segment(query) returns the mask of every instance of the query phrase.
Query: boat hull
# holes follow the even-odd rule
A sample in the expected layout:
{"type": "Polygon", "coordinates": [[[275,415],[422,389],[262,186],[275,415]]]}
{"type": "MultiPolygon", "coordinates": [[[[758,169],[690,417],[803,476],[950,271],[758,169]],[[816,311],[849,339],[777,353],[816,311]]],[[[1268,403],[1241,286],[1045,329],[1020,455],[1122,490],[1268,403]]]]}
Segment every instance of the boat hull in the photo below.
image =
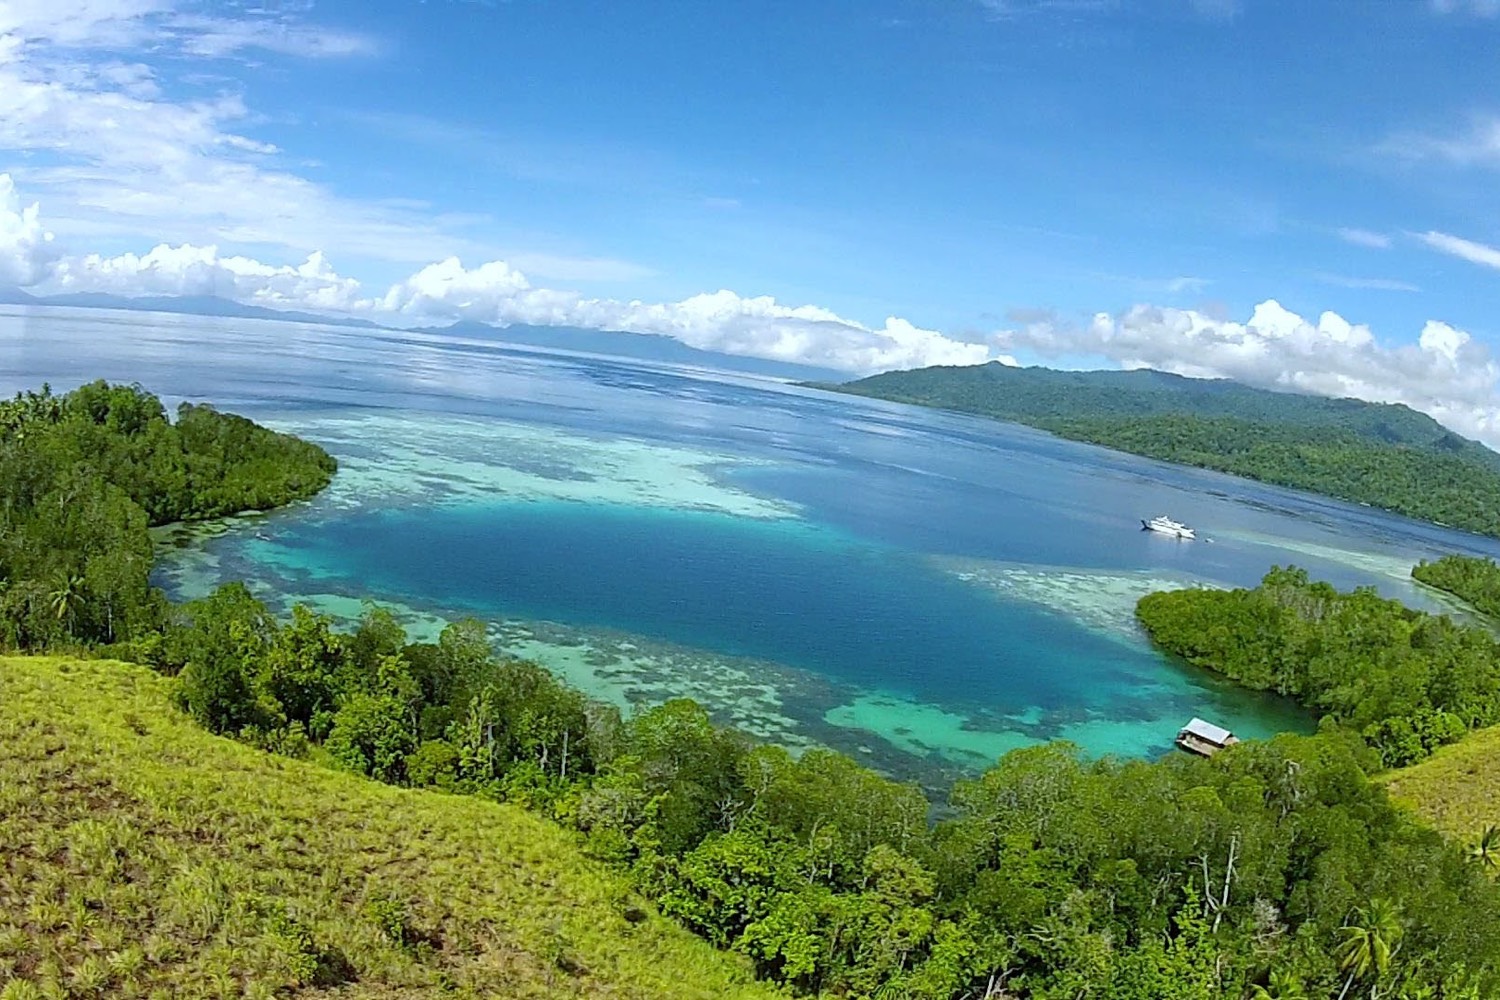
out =
{"type": "Polygon", "coordinates": [[[1197,536],[1191,528],[1167,526],[1153,523],[1142,518],[1142,526],[1143,530],[1164,534],[1173,537],[1184,539],[1193,539],[1197,536]]]}

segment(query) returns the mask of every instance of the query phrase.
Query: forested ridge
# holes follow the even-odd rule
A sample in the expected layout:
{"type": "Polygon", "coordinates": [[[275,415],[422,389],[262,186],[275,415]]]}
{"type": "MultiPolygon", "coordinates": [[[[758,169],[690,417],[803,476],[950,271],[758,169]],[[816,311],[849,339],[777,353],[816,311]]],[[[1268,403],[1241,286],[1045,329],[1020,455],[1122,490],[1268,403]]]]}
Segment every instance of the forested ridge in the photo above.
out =
{"type": "Polygon", "coordinates": [[[885,373],[846,384],[822,386],[840,392],[973,413],[1036,427],[1070,438],[1166,461],[1205,468],[1357,502],[1483,534],[1500,536],[1500,454],[1451,432],[1428,417],[1404,406],[1261,390],[1222,380],[1190,379],[1158,372],[1067,372],[989,364],[885,373]]]}
{"type": "MultiPolygon", "coordinates": [[[[1496,693],[1471,634],[1421,623],[1356,594],[1348,625],[1371,619],[1381,626],[1337,647],[1316,623],[1343,620],[1340,602],[1294,574],[1277,591],[1318,637],[1318,673],[1350,682],[1386,649],[1445,648],[1451,668],[1427,670],[1418,693],[1404,691],[1405,669],[1381,673],[1352,705],[1377,728],[1332,725],[1318,735],[1241,744],[1207,761],[1178,754],[1157,762],[1089,760],[1064,743],[1009,753],[984,775],[956,784],[936,823],[925,795],[826,749],[795,756],[717,724],[693,701],[677,700],[628,718],[566,686],[539,666],[495,655],[482,622],[454,622],[433,642],[412,642],[391,614],[372,605],[351,632],[301,607],[279,620],[240,583],[176,607],[144,585],[151,554],[144,527],[165,505],[170,476],[130,473],[178,453],[166,432],[127,462],[46,463],[76,435],[117,456],[140,432],[141,392],[99,386],[82,395],[102,407],[63,398],[64,417],[22,422],[5,437],[6,459],[50,471],[34,492],[13,492],[5,514],[5,591],[54,579],[58,566],[89,566],[132,557],[144,596],[134,604],[94,582],[7,608],[0,646],[27,651],[94,649],[154,667],[179,705],[207,729],[286,757],[307,759],[384,782],[520,804],[571,830],[582,851],[619,871],[644,899],[715,945],[747,957],[758,974],[797,994],[847,997],[1194,1000],[1361,996],[1481,1000],[1500,994],[1500,888],[1467,853],[1393,806],[1371,775],[1401,742],[1391,720],[1479,723],[1496,693]],[[46,516],[75,497],[96,497],[107,536],[73,526],[44,537],[46,516]]],[[[0,861],[0,995],[6,1000],[61,988],[99,992],[124,965],[165,974],[183,955],[152,940],[79,945],[90,924],[73,911],[128,904],[132,895],[86,889],[123,865],[105,830],[68,826],[35,841],[34,852],[0,861]],[[79,866],[64,887],[54,867],[79,866]]],[[[377,979],[394,968],[390,948],[370,942],[371,921],[395,947],[428,956],[442,941],[404,916],[433,905],[404,883],[388,884],[348,932],[283,908],[222,872],[176,885],[186,901],[166,915],[194,927],[257,926],[304,960],[275,989],[318,989],[325,965],[346,982],[377,979]],[[215,900],[212,921],[200,909],[205,892],[215,900]]],[[[1265,657],[1246,683],[1300,674],[1286,659],[1314,648],[1277,645],[1296,623],[1279,619],[1275,600],[1218,624],[1226,644],[1268,614],[1265,657]]],[[[0,801],[26,801],[23,786],[0,754],[0,801]]],[[[562,942],[554,965],[571,978],[591,975],[562,942]]],[[[182,798],[161,792],[152,807],[180,825],[182,798]]],[[[292,498],[316,480],[285,475],[278,490],[292,498]]],[[[148,734],[152,726],[138,717],[119,723],[148,734]]]]}

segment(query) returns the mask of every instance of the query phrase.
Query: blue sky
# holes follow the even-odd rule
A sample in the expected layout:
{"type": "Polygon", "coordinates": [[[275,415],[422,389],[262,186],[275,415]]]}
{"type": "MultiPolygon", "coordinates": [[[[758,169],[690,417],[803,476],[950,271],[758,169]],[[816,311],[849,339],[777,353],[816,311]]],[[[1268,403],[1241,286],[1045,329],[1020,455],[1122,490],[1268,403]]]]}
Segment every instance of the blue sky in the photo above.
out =
{"type": "MultiPolygon", "coordinates": [[[[376,38],[379,55],[334,63],[286,59],[244,76],[247,102],[275,118],[251,133],[324,164],[315,174],[353,197],[421,197],[444,211],[481,214],[469,235],[542,252],[622,261],[632,294],[671,299],[718,287],[820,304],[874,321],[892,312],[932,326],[987,328],[1011,309],[1112,310],[1143,300],[1167,304],[1219,303],[1235,314],[1271,295],[1297,311],[1335,310],[1380,326],[1415,327],[1432,315],[1489,334],[1498,300],[1494,271],[1437,254],[1404,233],[1434,230],[1500,243],[1492,169],[1402,152],[1403,138],[1458,139],[1500,101],[1493,61],[1500,48],[1500,20],[1439,13],[1425,3],[1246,3],[1234,14],[1180,0],[1038,3],[905,2],[724,4],[513,1],[378,5],[320,4],[318,20],[376,38]],[[1387,251],[1340,240],[1346,227],[1390,236],[1387,251]]],[[[603,294],[605,283],[573,282],[603,294]]]]}
{"type": "Polygon", "coordinates": [[[0,14],[0,170],[8,179],[9,283],[36,289],[198,293],[375,317],[561,322],[666,332],[695,344],[861,369],[1006,356],[1071,364],[1142,364],[1290,387],[1405,400],[1477,432],[1500,432],[1491,347],[1500,336],[1500,76],[1500,1],[1387,0],[1359,4],[1260,0],[871,0],[759,4],[580,0],[186,3],[169,0],[13,0],[0,14]],[[1456,395],[1441,386],[1461,373],[1469,380],[1456,395]]]}

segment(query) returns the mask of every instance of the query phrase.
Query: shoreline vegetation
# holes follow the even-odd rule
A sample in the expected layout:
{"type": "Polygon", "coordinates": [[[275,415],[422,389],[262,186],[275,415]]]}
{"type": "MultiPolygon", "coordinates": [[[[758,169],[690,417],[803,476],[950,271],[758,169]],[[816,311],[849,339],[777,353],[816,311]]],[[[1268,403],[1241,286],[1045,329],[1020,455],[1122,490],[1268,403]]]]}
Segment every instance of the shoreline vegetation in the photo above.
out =
{"type": "MultiPolygon", "coordinates": [[[[272,996],[353,984],[475,993],[467,948],[496,940],[531,995],[648,995],[657,920],[626,891],[735,958],[654,995],[691,997],[702,982],[734,983],[743,965],[792,994],[948,1000],[985,995],[1035,1000],[1195,1000],[1383,996],[1476,1000],[1500,994],[1500,886],[1461,844],[1444,839],[1393,802],[1376,776],[1392,753],[1419,754],[1450,737],[1447,715],[1476,726],[1495,705],[1492,647],[1364,592],[1343,596],[1290,570],[1272,572],[1272,595],[1201,605],[1197,590],[1145,598],[1154,635],[1251,686],[1286,684],[1330,715],[1317,735],[1244,742],[1209,759],[1089,760],[1067,743],[1012,751],[980,776],[956,783],[940,817],[917,786],[895,782],[827,749],[793,755],[717,724],[693,701],[675,700],[626,719],[527,662],[496,656],[479,621],[451,623],[434,642],[412,642],[391,614],[373,605],[350,633],[300,606],[280,622],[239,583],[178,607],[148,586],[151,522],[301,499],[329,481],[333,460],[314,446],[199,407],[172,424],[143,390],[95,384],[65,396],[22,396],[0,413],[0,648],[101,660],[0,660],[0,744],[0,803],[0,831],[27,847],[0,855],[0,1000],[65,995],[144,994],[149,984],[206,983],[205,994],[272,996]],[[546,822],[546,851],[515,846],[508,885],[456,846],[518,837],[546,822]],[[404,849],[389,816],[411,816],[413,841],[446,853],[443,867],[403,855],[372,876],[354,857],[404,849]],[[615,874],[587,876],[622,908],[608,915],[561,873],[603,865],[615,874]],[[235,860],[251,841],[278,860],[264,883],[235,860]],[[275,880],[287,865],[317,888],[276,902],[275,880]],[[1234,638],[1264,624],[1261,646],[1240,666],[1234,638]],[[308,763],[398,786],[359,788],[308,763]],[[183,833],[227,848],[211,859],[182,840],[183,833]],[[172,704],[206,730],[248,746],[190,733],[172,704]],[[1182,639],[1200,621],[1213,633],[1201,649],[1182,639]],[[1400,682],[1412,667],[1431,683],[1408,690],[1400,682]],[[1373,676],[1347,694],[1338,680],[1373,676]]],[[[664,984],[691,952],[684,944],[657,968],[664,984]]]]}
{"type": "Polygon", "coordinates": [[[1493,619],[1500,619],[1500,566],[1492,559],[1463,556],[1454,554],[1429,562],[1424,560],[1412,569],[1411,574],[1414,580],[1450,595],[1481,614],[1493,619]]]}
{"type": "Polygon", "coordinates": [[[1026,425],[1063,437],[1153,459],[1220,472],[1382,509],[1454,529],[1500,538],[1500,454],[1449,431],[1430,418],[1408,407],[1256,389],[1226,380],[1192,379],[1149,370],[1073,372],[989,364],[979,366],[939,367],[884,373],[847,383],[806,385],[841,393],[966,413],[1026,425]]]}

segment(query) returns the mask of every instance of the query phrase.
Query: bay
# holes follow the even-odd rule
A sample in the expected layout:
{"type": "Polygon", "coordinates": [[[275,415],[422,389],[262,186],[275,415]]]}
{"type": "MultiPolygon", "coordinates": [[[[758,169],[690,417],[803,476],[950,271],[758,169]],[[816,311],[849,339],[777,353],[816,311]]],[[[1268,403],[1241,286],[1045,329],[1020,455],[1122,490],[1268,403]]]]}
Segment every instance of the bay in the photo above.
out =
{"type": "Polygon", "coordinates": [[[71,386],[96,377],[138,382],[169,400],[207,400],[321,442],[341,460],[341,473],[325,496],[282,512],[162,533],[158,581],[177,597],[198,596],[225,579],[243,578],[279,608],[298,600],[345,619],[359,615],[364,596],[390,604],[423,636],[458,615],[480,616],[506,650],[542,661],[588,692],[628,709],[678,696],[696,697],[725,721],[794,747],[825,743],[931,787],[984,766],[1005,750],[1046,739],[1069,738],[1093,754],[1158,755],[1189,716],[1201,715],[1249,737],[1309,728],[1313,721],[1286,701],[1239,691],[1155,654],[1135,627],[1131,611],[1139,595],[1165,586],[1250,586],[1273,564],[1295,563],[1343,587],[1367,585],[1419,607],[1443,607],[1406,576],[1415,560],[1451,551],[1500,555],[1495,542],[1308,495],[1108,452],[1008,424],[825,393],[742,374],[513,347],[494,340],[277,322],[49,308],[0,307],[0,389],[71,386]],[[1140,518],[1161,512],[1196,526],[1201,539],[1188,543],[1139,531],[1140,518]]]}

